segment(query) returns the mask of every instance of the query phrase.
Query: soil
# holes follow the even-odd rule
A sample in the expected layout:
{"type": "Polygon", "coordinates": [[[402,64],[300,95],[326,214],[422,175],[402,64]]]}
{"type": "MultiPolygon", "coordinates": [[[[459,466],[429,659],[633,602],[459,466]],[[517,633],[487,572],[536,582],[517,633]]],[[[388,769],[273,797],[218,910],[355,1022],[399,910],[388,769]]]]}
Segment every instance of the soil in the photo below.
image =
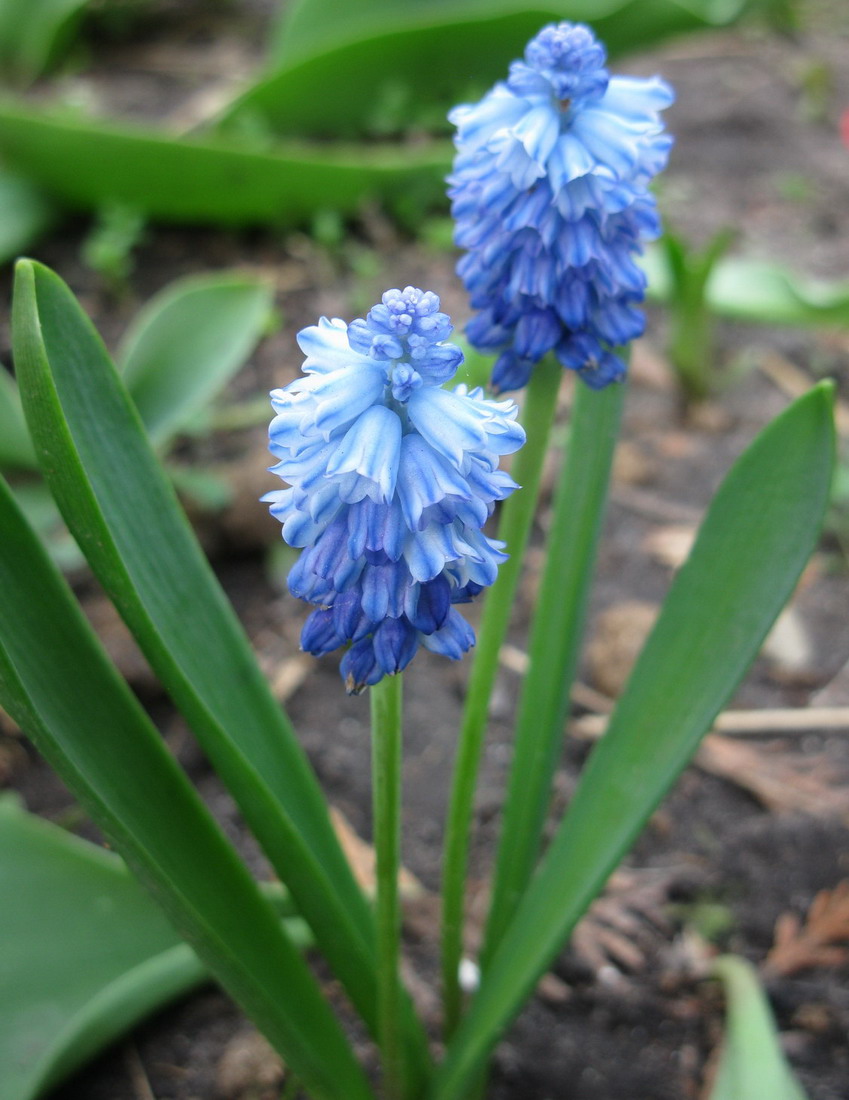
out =
{"type": "MultiPolygon", "coordinates": [[[[488,1097],[494,1100],[695,1100],[705,1096],[724,1015],[717,988],[699,978],[698,962],[712,949],[733,950],[763,967],[782,913],[804,918],[816,894],[849,878],[849,744],[845,728],[773,735],[767,723],[761,736],[746,742],[751,755],[690,766],[650,823],[625,864],[497,1051],[488,1097]]],[[[802,4],[802,29],[790,38],[759,25],[679,40],[618,66],[637,73],[662,72],[679,96],[667,119],[677,143],[660,195],[667,222],[699,245],[724,226],[735,226],[739,253],[788,263],[812,277],[844,276],[849,264],[849,153],[838,139],[838,116],[849,104],[849,20],[840,4],[802,4]]],[[[716,396],[699,408],[687,408],[663,354],[664,316],[652,308],[647,338],[637,347],[591,612],[591,638],[580,682],[608,695],[623,681],[633,646],[616,640],[640,632],[645,613],[628,607],[660,604],[685,541],[733,459],[800,386],[829,374],[849,401],[849,338],[843,333],[718,324],[716,396]]],[[[391,284],[435,288],[459,327],[468,313],[450,253],[405,237],[376,209],[352,227],[350,242],[328,251],[304,234],[147,227],[128,286],[119,296],[79,260],[88,225],[71,219],[40,244],[35,255],[65,277],[113,346],[138,304],[178,275],[237,265],[271,272],[278,288],[279,329],[265,340],[225,397],[230,404],[287,383],[300,367],[294,334],[321,315],[358,316],[391,284]]],[[[216,470],[237,490],[233,504],[211,515],[193,507],[199,532],[269,674],[294,676],[287,706],[330,800],[364,839],[371,833],[367,698],[345,697],[334,658],[305,663],[297,657],[297,635],[305,610],[281,588],[278,527],[256,500],[268,487],[263,424],[179,443],[176,463],[216,470]]],[[[253,1039],[250,1024],[222,993],[209,988],[164,1011],[53,1094],[52,1100],[201,1100],[278,1096],[282,1072],[272,1054],[253,1039]]],[[[406,679],[404,862],[428,893],[407,906],[406,941],[412,988],[429,1026],[438,1033],[435,908],[445,803],[467,668],[421,653],[406,679]]],[[[829,528],[783,623],[731,704],[745,709],[849,705],[846,534],[829,528]]],[[[849,1097],[849,963],[835,960],[792,973],[763,972],[787,1054],[811,1100],[849,1097]]],[[[103,42],[90,76],[74,79],[127,113],[164,118],[179,108],[197,45],[198,7],[165,4],[160,22],[146,26],[134,46],[103,42]]],[[[184,766],[258,874],[267,870],[215,776],[90,579],[74,576],[80,599],[184,766]]],[[[509,751],[509,730],[520,674],[509,658],[498,681],[478,800],[471,874],[478,894],[486,887],[509,751]]],[[[23,739],[5,728],[0,745],[3,782],[21,792],[29,808],[94,838],[93,827],[74,818],[73,800],[23,739]]],[[[263,4],[246,7],[242,27],[223,15],[211,57],[251,59],[262,36],[263,4]]],[[[547,516],[548,481],[510,641],[518,652],[524,647],[547,516]]],[[[578,736],[566,740],[551,820],[561,813],[591,746],[578,736]]],[[[577,718],[605,701],[585,691],[575,708],[577,718]]],[[[3,330],[0,355],[8,363],[8,331],[3,330]]],[[[561,420],[566,423],[570,390],[565,387],[561,420]]]]}

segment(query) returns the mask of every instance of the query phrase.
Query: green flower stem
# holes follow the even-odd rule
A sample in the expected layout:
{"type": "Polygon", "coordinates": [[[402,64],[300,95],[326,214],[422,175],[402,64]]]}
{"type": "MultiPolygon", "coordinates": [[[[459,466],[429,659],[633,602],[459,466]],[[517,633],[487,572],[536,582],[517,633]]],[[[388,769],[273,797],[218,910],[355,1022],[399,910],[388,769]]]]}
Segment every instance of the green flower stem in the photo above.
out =
{"type": "Polygon", "coordinates": [[[596,392],[579,383],[576,387],[569,441],[556,493],[553,523],[549,536],[544,570],[531,631],[529,670],[521,691],[513,756],[482,961],[484,968],[498,945],[531,878],[539,852],[553,779],[562,748],[564,725],[583,632],[588,594],[605,506],[614,449],[617,442],[625,385],[613,385],[596,392]]]}
{"type": "Polygon", "coordinates": [[[377,1000],[378,1040],[383,1061],[384,1091],[387,1100],[400,1100],[404,1092],[402,992],[399,978],[400,932],[401,928],[398,883],[400,863],[401,762],[402,758],[402,678],[399,674],[385,677],[370,688],[372,743],[373,837],[376,860],[376,902],[378,979],[377,1000]]]}
{"type": "Polygon", "coordinates": [[[462,1000],[459,977],[462,948],[464,893],[475,791],[491,695],[497,671],[499,655],[507,629],[528,536],[536,506],[541,472],[564,368],[551,358],[536,366],[526,393],[522,420],[527,432],[527,442],[514,459],[511,474],[522,488],[506,500],[502,508],[498,535],[505,541],[510,555],[485,599],[480,629],[469,681],[455,766],[447,821],[443,865],[442,968],[445,1037],[450,1037],[459,1022],[462,1000]]]}

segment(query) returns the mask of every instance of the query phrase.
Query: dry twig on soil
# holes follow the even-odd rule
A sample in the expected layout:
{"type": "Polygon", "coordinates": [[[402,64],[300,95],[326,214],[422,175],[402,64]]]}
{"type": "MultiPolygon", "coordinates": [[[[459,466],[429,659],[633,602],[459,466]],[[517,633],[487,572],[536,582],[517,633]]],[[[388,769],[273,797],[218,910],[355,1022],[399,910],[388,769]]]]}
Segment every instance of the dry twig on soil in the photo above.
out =
{"type": "Polygon", "coordinates": [[[849,951],[835,945],[849,942],[849,880],[843,880],[832,890],[823,890],[816,895],[803,922],[793,913],[781,914],[776,923],[773,945],[763,965],[763,974],[772,977],[785,977],[813,967],[841,965],[849,959],[849,951]]]}

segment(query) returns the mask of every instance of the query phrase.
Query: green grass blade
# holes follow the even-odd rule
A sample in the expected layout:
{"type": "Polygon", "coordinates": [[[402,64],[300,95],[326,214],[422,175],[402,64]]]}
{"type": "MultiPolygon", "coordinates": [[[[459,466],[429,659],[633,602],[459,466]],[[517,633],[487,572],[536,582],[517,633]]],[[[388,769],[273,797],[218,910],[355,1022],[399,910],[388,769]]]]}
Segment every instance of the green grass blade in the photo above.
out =
{"type": "Polygon", "coordinates": [[[800,399],[768,426],[735,464],[714,499],[689,558],[676,577],[661,614],[612,717],[608,732],[593,752],[569,808],[490,967],[438,1075],[431,1095],[437,1100],[458,1100],[498,1039],[556,953],[696,749],[698,742],[733,692],[793,588],[814,547],[827,502],[834,453],[833,386],[824,382],[800,399]]]}
{"type": "Polygon", "coordinates": [[[262,334],[271,310],[273,290],[268,281],[234,271],[178,279],[150,300],[135,317],[117,354],[117,364],[153,443],[160,447],[222,388],[243,364],[262,334]]]}
{"type": "MultiPolygon", "coordinates": [[[[333,831],[322,792],[286,718],[262,677],[243,631],[199,547],[146,438],[140,420],[93,327],[64,283],[48,269],[27,260],[18,264],[13,315],[13,346],[24,406],[45,477],[74,536],[168,691],[186,716],[316,938],[317,943],[370,1027],[376,1024],[375,944],[373,917],[333,831]]],[[[425,1037],[410,1017],[411,1064],[423,1075],[427,1064],[425,1037]]]]}
{"type": "Polygon", "coordinates": [[[365,200],[405,201],[412,189],[423,206],[444,202],[444,178],[453,153],[448,142],[406,148],[281,144],[266,150],[247,147],[243,141],[214,138],[179,138],[148,128],[89,120],[34,108],[8,98],[0,101],[0,154],[6,164],[35,181],[59,203],[73,209],[95,210],[117,201],[157,220],[187,223],[237,225],[268,224],[285,227],[307,223],[317,211],[330,209],[353,215],[365,200]]]}
{"type": "Polygon", "coordinates": [[[712,962],[711,973],[723,983],[727,1005],[727,1025],[716,1076],[707,1100],[749,1100],[761,1096],[776,1100],[806,1100],[805,1094],[792,1072],[781,1049],[774,1018],[755,969],[746,960],[735,956],[723,956],[712,962]]]}
{"type": "Polygon", "coordinates": [[[0,700],[101,827],[186,940],[317,1095],[338,1100],[372,1096],[339,1025],[294,943],[283,933],[275,913],[185,777],[130,690],[107,659],[75,600],[16,506],[5,482],[0,479],[0,590],[3,612],[0,622],[0,700]]]}

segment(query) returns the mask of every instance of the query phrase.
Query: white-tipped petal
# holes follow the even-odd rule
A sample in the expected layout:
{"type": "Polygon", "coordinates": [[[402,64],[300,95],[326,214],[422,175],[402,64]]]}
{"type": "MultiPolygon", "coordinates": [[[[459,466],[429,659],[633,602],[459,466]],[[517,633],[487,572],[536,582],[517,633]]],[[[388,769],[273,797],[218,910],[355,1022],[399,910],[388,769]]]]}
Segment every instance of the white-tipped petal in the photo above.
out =
{"type": "Polygon", "coordinates": [[[327,465],[327,476],[343,473],[355,473],[377,484],[382,500],[387,501],[394,494],[399,465],[401,442],[401,423],[397,414],[384,406],[378,405],[368,409],[358,417],[339,444],[327,465]]]}
{"type": "Polygon", "coordinates": [[[411,433],[402,440],[400,468],[397,486],[398,496],[406,524],[412,530],[418,530],[423,510],[453,495],[461,499],[468,496],[469,488],[466,479],[420,435],[411,433]]]}
{"type": "Polygon", "coordinates": [[[317,325],[306,327],[297,334],[298,345],[307,357],[302,368],[305,373],[327,374],[344,368],[363,364],[367,359],[349,346],[346,322],[338,318],[329,319],[323,316],[317,325]]]}
{"type": "Polygon", "coordinates": [[[427,387],[416,392],[409,401],[408,408],[410,419],[416,428],[432,447],[459,466],[465,451],[484,448],[486,435],[472,404],[445,390],[427,387]]]}
{"type": "Polygon", "coordinates": [[[366,360],[366,364],[355,370],[337,370],[323,377],[321,385],[312,390],[315,406],[311,423],[328,440],[333,432],[348,425],[376,403],[382,397],[385,381],[384,369],[378,364],[366,360]]]}

